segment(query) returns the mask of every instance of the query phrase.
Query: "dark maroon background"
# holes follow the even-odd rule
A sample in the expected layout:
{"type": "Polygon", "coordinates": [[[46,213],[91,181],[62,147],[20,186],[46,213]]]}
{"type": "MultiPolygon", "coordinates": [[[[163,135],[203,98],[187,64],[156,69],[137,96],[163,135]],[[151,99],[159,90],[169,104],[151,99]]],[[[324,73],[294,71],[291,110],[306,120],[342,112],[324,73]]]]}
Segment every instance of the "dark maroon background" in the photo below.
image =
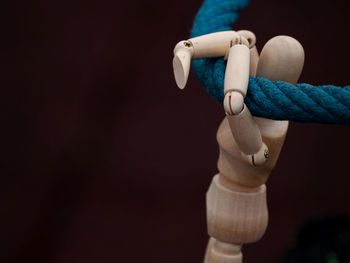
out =
{"type": "MultiPolygon", "coordinates": [[[[201,4],[202,0],[124,1],[13,1],[5,3],[1,41],[2,84],[0,97],[5,109],[1,111],[2,164],[0,183],[0,235],[1,245],[0,262],[86,262],[201,262],[207,241],[205,214],[205,193],[216,170],[218,151],[215,139],[216,130],[224,115],[222,107],[206,94],[192,73],[187,88],[183,91],[177,89],[172,73],[172,49],[177,42],[188,37],[194,15],[201,4]]],[[[292,123],[279,162],[268,183],[268,202],[270,213],[270,223],[265,236],[260,242],[244,247],[245,263],[264,262],[282,262],[284,250],[293,245],[294,235],[299,226],[309,217],[350,213],[349,127],[292,123]]],[[[252,30],[257,34],[259,50],[270,37],[281,34],[288,34],[298,39],[305,48],[306,62],[301,81],[316,84],[349,85],[349,26],[347,1],[302,1],[252,0],[250,5],[242,14],[235,28],[252,30]]]]}

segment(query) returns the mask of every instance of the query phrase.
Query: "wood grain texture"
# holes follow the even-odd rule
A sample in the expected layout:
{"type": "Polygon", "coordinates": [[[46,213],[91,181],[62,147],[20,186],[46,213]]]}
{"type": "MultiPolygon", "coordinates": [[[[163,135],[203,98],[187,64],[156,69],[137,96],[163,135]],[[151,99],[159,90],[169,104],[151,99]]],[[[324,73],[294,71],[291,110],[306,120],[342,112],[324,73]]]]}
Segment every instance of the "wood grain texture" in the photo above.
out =
{"type": "MultiPolygon", "coordinates": [[[[288,121],[276,121],[259,118],[253,118],[252,122],[257,126],[264,142],[270,150],[268,160],[259,167],[253,167],[247,160],[246,156],[243,152],[240,144],[236,139],[241,137],[235,131],[240,129],[230,120],[233,116],[228,116],[222,121],[217,133],[217,139],[220,150],[218,164],[219,174],[215,176],[207,193],[207,222],[209,235],[215,239],[209,241],[204,262],[209,263],[228,263],[243,262],[240,252],[232,252],[239,245],[257,241],[264,235],[268,222],[268,213],[266,201],[266,188],[265,183],[277,161],[283,145],[288,128],[288,121]],[[217,253],[215,244],[228,244],[221,247],[228,248],[217,253]]],[[[261,53],[256,71],[256,76],[266,77],[272,80],[280,80],[295,83],[299,78],[304,62],[304,54],[303,49],[299,42],[288,36],[278,36],[267,42],[261,53]]],[[[247,146],[254,138],[246,142],[247,146]]],[[[249,70],[254,71],[254,67],[249,70]]],[[[249,127],[244,130],[249,131],[249,127]]]]}
{"type": "Polygon", "coordinates": [[[232,190],[220,183],[219,176],[217,174],[214,178],[207,194],[207,216],[208,232],[210,236],[224,242],[237,244],[246,243],[251,243],[259,240],[263,235],[267,226],[268,218],[266,200],[266,187],[263,185],[249,192],[243,192],[232,190]]]}
{"type": "Polygon", "coordinates": [[[227,243],[219,241],[214,238],[210,238],[208,243],[207,252],[204,263],[214,262],[219,263],[241,263],[243,258],[243,256],[241,252],[241,246],[227,243]]]}
{"type": "Polygon", "coordinates": [[[235,39],[240,39],[239,34],[235,31],[224,31],[210,34],[189,39],[192,44],[194,48],[194,52],[193,59],[212,57],[221,57],[226,55],[230,48],[231,41],[235,39]]]}
{"type": "Polygon", "coordinates": [[[229,51],[226,69],[225,73],[224,86],[224,90],[225,94],[230,91],[236,91],[241,93],[245,97],[247,91],[249,79],[250,61],[250,52],[249,48],[245,45],[241,44],[238,44],[231,47],[229,51]]]}

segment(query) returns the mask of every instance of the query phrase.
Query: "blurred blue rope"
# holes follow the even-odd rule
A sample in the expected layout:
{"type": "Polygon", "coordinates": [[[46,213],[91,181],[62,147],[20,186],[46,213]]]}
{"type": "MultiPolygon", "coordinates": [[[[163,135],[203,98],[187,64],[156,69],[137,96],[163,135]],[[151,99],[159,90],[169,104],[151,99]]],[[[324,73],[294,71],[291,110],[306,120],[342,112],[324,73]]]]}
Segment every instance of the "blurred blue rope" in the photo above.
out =
{"type": "MultiPolygon", "coordinates": [[[[249,86],[245,102],[248,107],[254,116],[262,117],[277,120],[288,120],[298,122],[337,124],[350,125],[350,86],[342,87],[337,87],[332,85],[316,86],[308,84],[301,84],[293,85],[282,81],[274,82],[268,80],[264,78],[255,78],[250,76],[249,86]]],[[[240,11],[249,4],[249,0],[205,0],[196,17],[192,28],[191,37],[194,37],[220,31],[232,30],[232,26],[237,19],[240,11]]],[[[195,73],[201,83],[206,89],[218,102],[222,103],[224,98],[224,80],[226,64],[223,57],[206,59],[193,60],[192,64],[195,73]]]]}

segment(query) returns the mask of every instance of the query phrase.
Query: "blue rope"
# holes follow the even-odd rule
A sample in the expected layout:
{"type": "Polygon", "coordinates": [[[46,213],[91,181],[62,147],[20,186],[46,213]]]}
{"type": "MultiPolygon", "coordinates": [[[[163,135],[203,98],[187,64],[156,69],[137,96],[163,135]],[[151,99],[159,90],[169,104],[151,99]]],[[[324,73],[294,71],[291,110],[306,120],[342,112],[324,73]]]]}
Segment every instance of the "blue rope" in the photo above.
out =
{"type": "MultiPolygon", "coordinates": [[[[245,100],[246,104],[254,116],[263,117],[276,120],[288,120],[298,122],[306,122],[350,125],[350,85],[343,88],[330,85],[320,86],[313,86],[309,84],[301,84],[293,85],[282,81],[274,82],[268,80],[264,78],[254,78],[250,76],[248,91],[245,100]]],[[[196,17],[193,26],[191,37],[194,37],[220,31],[232,30],[232,26],[237,19],[239,13],[249,2],[249,0],[205,0],[196,17]]],[[[212,58],[195,60],[192,63],[194,71],[201,83],[206,89],[218,102],[222,103],[224,98],[224,79],[226,64],[223,58],[212,58]]]]}

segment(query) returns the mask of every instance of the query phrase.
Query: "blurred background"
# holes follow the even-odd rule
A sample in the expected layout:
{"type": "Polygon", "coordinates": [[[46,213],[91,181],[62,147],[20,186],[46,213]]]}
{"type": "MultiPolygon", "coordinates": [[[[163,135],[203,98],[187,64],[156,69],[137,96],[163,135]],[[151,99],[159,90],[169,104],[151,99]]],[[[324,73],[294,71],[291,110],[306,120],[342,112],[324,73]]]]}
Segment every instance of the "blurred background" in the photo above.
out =
{"type": "MultiPolygon", "coordinates": [[[[16,0],[5,3],[2,16],[1,81],[2,85],[0,99],[3,106],[1,134],[2,169],[0,177],[0,203],[1,207],[0,228],[0,262],[66,262],[169,262],[202,262],[207,240],[205,210],[205,194],[217,169],[218,148],[216,142],[216,131],[224,115],[223,107],[207,94],[192,72],[186,89],[182,91],[176,87],[172,70],[172,50],[177,42],[188,38],[193,19],[203,0],[123,1],[102,0],[98,1],[23,1],[16,0]]],[[[288,135],[278,163],[267,184],[270,221],[266,234],[260,242],[244,246],[244,262],[283,262],[286,252],[296,246],[296,232],[310,218],[350,214],[349,134],[350,128],[344,126],[291,123],[288,135]]],[[[271,37],[281,34],[293,36],[301,42],[305,49],[306,60],[301,82],[342,85],[350,84],[348,62],[350,58],[348,9],[346,0],[324,1],[303,1],[251,0],[251,4],[242,13],[234,28],[251,30],[256,33],[259,51],[271,37]]]]}

